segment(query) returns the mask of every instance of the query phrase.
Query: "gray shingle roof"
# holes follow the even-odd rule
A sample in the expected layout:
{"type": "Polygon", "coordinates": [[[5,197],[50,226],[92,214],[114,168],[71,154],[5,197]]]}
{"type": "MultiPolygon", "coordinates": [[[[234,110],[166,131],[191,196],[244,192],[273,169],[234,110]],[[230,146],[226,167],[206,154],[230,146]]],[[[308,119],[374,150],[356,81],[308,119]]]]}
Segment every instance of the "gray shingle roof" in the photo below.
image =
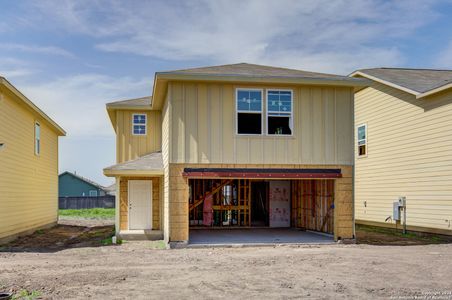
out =
{"type": "Polygon", "coordinates": [[[424,93],[452,82],[452,70],[417,69],[393,68],[374,68],[372,69],[363,69],[357,71],[377,78],[389,82],[398,86],[406,88],[419,93],[424,93]]]}
{"type": "Polygon", "coordinates": [[[136,159],[117,164],[106,168],[103,170],[116,171],[144,171],[163,170],[163,158],[161,152],[153,152],[140,157],[136,159]]]}
{"type": "Polygon", "coordinates": [[[120,107],[125,106],[123,107],[132,106],[144,106],[142,107],[150,106],[150,104],[152,100],[152,96],[148,96],[144,97],[131,99],[123,100],[107,103],[107,106],[113,107],[120,107]]]}
{"type": "Polygon", "coordinates": [[[239,64],[234,64],[214,66],[177,70],[164,72],[158,72],[158,74],[177,74],[196,75],[231,76],[258,77],[260,78],[265,77],[273,78],[277,77],[282,78],[299,78],[322,79],[340,80],[351,81],[356,81],[356,79],[351,79],[350,77],[323,73],[310,72],[306,71],[292,69],[275,67],[244,63],[237,63],[239,64]]]}

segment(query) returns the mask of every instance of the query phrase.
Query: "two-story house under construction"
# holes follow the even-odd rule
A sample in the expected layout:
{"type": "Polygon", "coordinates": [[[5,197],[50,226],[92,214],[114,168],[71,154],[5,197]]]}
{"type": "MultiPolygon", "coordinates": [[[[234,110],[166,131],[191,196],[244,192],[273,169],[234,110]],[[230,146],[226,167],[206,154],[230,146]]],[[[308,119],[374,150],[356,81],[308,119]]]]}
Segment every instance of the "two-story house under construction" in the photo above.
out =
{"type": "Polygon", "coordinates": [[[116,134],[117,164],[103,170],[105,175],[115,177],[117,182],[116,231],[119,236],[126,237],[140,232],[149,238],[163,238],[168,242],[190,242],[192,236],[207,228],[206,233],[217,230],[239,228],[285,228],[303,234],[305,230],[329,233],[336,240],[354,238],[353,195],[353,127],[354,91],[368,83],[363,79],[241,63],[235,64],[155,73],[153,96],[115,102],[107,104],[107,110],[116,134]]]}

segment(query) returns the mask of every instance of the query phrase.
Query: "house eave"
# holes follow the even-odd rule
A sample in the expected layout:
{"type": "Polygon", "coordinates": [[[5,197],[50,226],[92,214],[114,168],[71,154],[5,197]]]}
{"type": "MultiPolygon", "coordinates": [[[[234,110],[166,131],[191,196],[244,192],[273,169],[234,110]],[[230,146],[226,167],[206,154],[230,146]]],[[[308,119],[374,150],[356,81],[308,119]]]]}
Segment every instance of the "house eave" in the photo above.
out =
{"type": "Polygon", "coordinates": [[[11,92],[17,97],[27,106],[34,111],[47,122],[50,124],[53,129],[57,132],[58,136],[64,136],[66,135],[66,131],[61,127],[46,114],[29,99],[10,83],[6,78],[2,77],[0,77],[0,86],[3,86],[11,92]]]}
{"type": "Polygon", "coordinates": [[[160,109],[162,108],[167,89],[167,83],[170,81],[188,81],[211,82],[242,83],[255,84],[280,84],[303,85],[311,85],[338,86],[356,88],[366,87],[370,85],[370,82],[366,79],[351,79],[316,78],[302,77],[268,76],[257,76],[214,74],[186,74],[171,72],[157,72],[155,75],[153,91],[152,108],[155,109],[160,109]]]}
{"type": "Polygon", "coordinates": [[[417,97],[420,93],[417,91],[401,86],[385,80],[379,78],[365,73],[360,71],[356,71],[352,73],[348,76],[356,78],[363,77],[376,82],[392,87],[396,89],[404,91],[417,97]]]}
{"type": "Polygon", "coordinates": [[[420,93],[417,95],[416,96],[417,99],[424,98],[432,95],[449,89],[452,88],[452,83],[449,83],[444,85],[430,90],[422,93],[420,93]]]}
{"type": "Polygon", "coordinates": [[[163,176],[164,174],[164,170],[120,170],[104,169],[103,171],[104,175],[108,177],[125,176],[135,176],[139,177],[152,176],[163,176]]]}

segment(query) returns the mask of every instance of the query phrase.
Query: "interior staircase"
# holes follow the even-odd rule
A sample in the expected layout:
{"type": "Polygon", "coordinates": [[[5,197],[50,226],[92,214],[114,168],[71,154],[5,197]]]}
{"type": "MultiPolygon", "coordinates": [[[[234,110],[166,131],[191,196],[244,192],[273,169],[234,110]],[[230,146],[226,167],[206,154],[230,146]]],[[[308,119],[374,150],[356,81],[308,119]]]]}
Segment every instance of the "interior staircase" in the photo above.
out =
{"type": "Polygon", "coordinates": [[[195,208],[202,204],[204,201],[205,197],[212,195],[212,196],[216,194],[221,191],[222,188],[227,185],[232,183],[232,180],[230,179],[226,179],[228,180],[222,180],[221,183],[214,183],[211,190],[206,192],[201,198],[197,199],[191,204],[190,203],[189,210],[190,212],[195,208]]]}

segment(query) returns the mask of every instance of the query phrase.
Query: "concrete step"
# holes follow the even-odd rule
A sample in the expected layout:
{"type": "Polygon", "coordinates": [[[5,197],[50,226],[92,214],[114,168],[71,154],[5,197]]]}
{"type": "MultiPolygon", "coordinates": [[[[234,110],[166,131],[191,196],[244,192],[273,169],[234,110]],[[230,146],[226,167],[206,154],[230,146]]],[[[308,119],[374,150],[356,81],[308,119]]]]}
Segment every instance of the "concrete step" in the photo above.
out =
{"type": "Polygon", "coordinates": [[[121,230],[118,235],[119,238],[125,240],[163,240],[163,231],[159,230],[121,230]]]}

